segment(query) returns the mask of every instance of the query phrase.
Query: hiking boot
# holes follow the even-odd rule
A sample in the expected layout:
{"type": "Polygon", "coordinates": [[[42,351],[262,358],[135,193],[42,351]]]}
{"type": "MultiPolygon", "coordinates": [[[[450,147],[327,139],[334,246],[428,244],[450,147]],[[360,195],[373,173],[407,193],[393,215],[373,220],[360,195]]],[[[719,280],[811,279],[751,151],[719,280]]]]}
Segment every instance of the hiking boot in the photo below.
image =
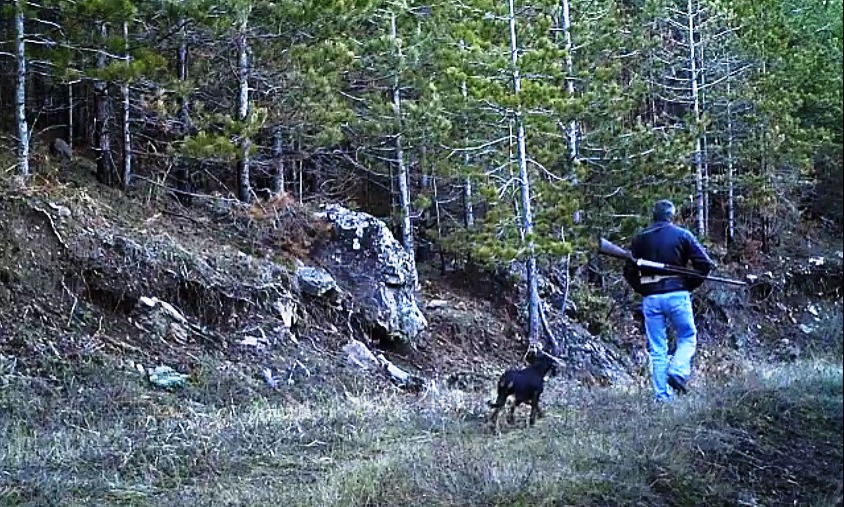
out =
{"type": "Polygon", "coordinates": [[[686,394],[688,391],[684,380],[680,377],[674,374],[669,374],[667,380],[669,385],[673,390],[679,394],[686,394]]]}

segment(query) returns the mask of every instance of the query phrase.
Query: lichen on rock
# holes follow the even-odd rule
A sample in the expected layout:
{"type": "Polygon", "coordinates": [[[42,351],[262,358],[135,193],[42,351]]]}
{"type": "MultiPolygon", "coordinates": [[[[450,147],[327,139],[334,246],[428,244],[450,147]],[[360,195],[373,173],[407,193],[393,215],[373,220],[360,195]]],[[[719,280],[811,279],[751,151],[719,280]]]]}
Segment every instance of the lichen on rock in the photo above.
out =
{"type": "Polygon", "coordinates": [[[368,214],[354,211],[338,205],[330,205],[319,216],[333,225],[334,237],[320,248],[316,255],[324,266],[332,273],[341,288],[352,296],[358,309],[358,315],[364,323],[379,332],[400,340],[414,340],[427,326],[427,322],[418,305],[414,293],[418,279],[413,260],[383,222],[368,214]]]}

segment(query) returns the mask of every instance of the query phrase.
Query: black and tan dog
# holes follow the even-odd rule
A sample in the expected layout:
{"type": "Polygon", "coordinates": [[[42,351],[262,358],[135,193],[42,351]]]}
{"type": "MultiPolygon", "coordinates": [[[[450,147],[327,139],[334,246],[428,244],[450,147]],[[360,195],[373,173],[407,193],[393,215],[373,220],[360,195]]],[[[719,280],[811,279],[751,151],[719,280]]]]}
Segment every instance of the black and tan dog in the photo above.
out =
{"type": "Polygon", "coordinates": [[[556,371],[557,359],[540,350],[535,353],[533,362],[527,367],[520,369],[511,369],[504,372],[499,379],[497,386],[497,399],[489,404],[494,409],[489,419],[497,432],[498,428],[498,416],[500,411],[505,405],[508,398],[513,398],[513,403],[510,408],[507,420],[512,425],[515,421],[514,411],[521,403],[530,402],[531,410],[529,418],[529,425],[534,426],[537,417],[542,417],[542,412],[539,406],[540,397],[544,388],[545,377],[551,372],[556,371]]]}

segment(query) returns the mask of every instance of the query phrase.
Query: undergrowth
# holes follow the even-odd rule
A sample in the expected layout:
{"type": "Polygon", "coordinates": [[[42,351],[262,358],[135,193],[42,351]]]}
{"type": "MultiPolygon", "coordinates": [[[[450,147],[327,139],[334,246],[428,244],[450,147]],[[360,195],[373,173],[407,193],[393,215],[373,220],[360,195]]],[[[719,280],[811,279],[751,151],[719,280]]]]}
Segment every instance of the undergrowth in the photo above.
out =
{"type": "Polygon", "coordinates": [[[758,367],[724,385],[704,384],[688,397],[666,406],[652,405],[645,390],[567,388],[552,381],[545,399],[547,414],[532,430],[524,426],[524,416],[497,436],[481,420],[486,411],[483,396],[452,390],[430,391],[419,397],[360,384],[314,392],[307,402],[293,402],[280,391],[267,391],[257,380],[209,360],[207,370],[185,389],[171,392],[152,389],[138,376],[106,361],[60,366],[51,380],[20,376],[7,360],[0,376],[0,505],[155,505],[314,505],[318,506],[447,505],[671,505],[840,505],[842,464],[842,371],[840,361],[809,359],[775,367],[758,367]]]}

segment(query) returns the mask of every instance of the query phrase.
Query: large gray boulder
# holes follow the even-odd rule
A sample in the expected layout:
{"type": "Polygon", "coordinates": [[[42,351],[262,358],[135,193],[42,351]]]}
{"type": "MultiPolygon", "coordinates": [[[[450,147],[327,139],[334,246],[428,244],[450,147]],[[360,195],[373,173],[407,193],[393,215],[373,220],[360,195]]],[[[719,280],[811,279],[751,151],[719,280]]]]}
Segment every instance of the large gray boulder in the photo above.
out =
{"type": "Polygon", "coordinates": [[[560,348],[558,352],[565,363],[564,374],[570,377],[597,384],[604,385],[627,384],[633,381],[630,372],[636,366],[631,364],[630,357],[616,345],[592,335],[582,326],[564,316],[559,311],[547,309],[548,325],[558,341],[560,348]]]}
{"type": "Polygon", "coordinates": [[[350,294],[358,309],[358,316],[365,325],[392,338],[407,341],[413,340],[428,324],[418,306],[414,294],[417,283],[417,273],[412,259],[383,222],[366,213],[352,211],[339,205],[330,205],[318,216],[333,226],[332,240],[323,245],[315,253],[321,264],[331,272],[342,290],[350,294]]]}

